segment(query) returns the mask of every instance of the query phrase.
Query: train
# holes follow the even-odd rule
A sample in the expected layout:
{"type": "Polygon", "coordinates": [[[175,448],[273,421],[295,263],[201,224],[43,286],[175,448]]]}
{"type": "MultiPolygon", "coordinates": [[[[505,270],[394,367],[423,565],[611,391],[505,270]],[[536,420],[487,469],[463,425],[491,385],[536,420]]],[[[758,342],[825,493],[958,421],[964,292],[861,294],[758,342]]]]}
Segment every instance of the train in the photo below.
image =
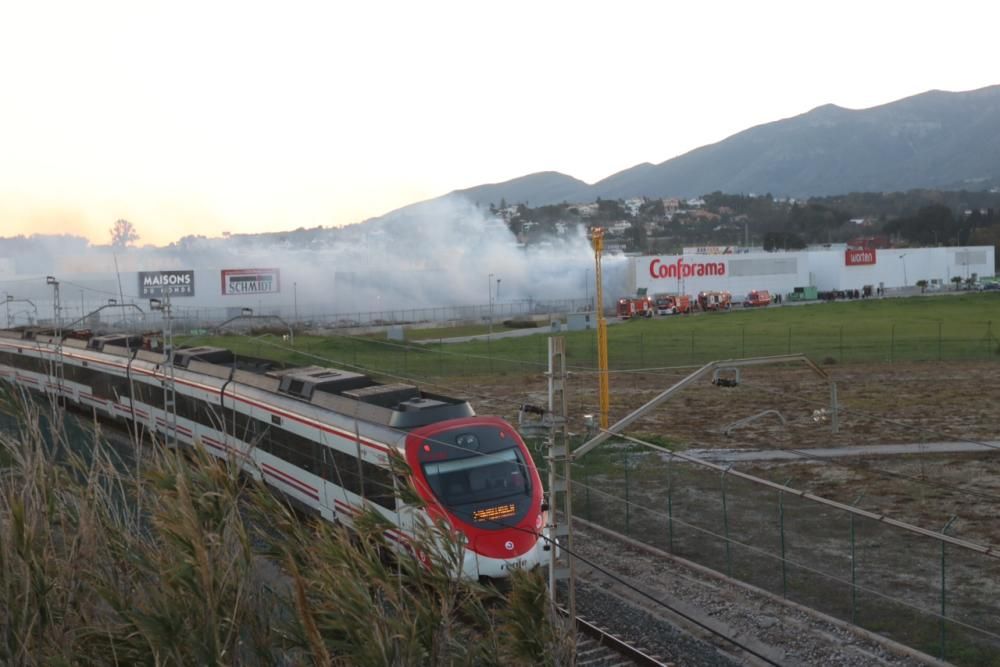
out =
{"type": "Polygon", "coordinates": [[[181,446],[200,444],[214,456],[238,461],[242,469],[303,510],[349,526],[365,507],[376,510],[391,524],[385,535],[398,552],[414,552],[413,539],[419,527],[432,519],[444,519],[460,537],[464,550],[460,576],[471,579],[503,579],[516,569],[530,569],[547,563],[550,547],[542,483],[530,453],[519,433],[500,416],[477,415],[467,400],[427,392],[410,383],[378,383],[366,374],[324,366],[284,367],[266,360],[240,356],[225,348],[209,346],[180,347],[165,353],[162,336],[123,333],[61,332],[28,327],[0,329],[0,380],[52,397],[101,418],[134,422],[181,446]],[[404,481],[393,467],[394,454],[404,461],[421,503],[405,504],[396,486],[404,481]]]}

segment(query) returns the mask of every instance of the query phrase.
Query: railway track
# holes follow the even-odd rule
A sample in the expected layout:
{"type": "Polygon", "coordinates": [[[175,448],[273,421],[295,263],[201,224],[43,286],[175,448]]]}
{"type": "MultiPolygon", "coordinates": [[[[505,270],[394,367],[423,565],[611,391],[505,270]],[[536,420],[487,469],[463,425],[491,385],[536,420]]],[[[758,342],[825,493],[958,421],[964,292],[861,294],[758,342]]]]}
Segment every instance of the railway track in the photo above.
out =
{"type": "MultiPolygon", "coordinates": [[[[627,640],[600,626],[578,615],[575,620],[577,635],[575,661],[576,667],[625,667],[633,665],[645,667],[669,667],[675,663],[663,661],[659,657],[648,654],[627,640]]],[[[564,616],[568,614],[566,610],[560,609],[564,616]]]]}
{"type": "Polygon", "coordinates": [[[574,551],[578,558],[576,588],[577,612],[600,621],[606,632],[639,647],[656,662],[623,664],[665,664],[681,666],[750,665],[836,665],[842,667],[944,665],[930,656],[819,613],[779,599],[763,591],[674,558],[608,530],[576,521],[574,551]]]}

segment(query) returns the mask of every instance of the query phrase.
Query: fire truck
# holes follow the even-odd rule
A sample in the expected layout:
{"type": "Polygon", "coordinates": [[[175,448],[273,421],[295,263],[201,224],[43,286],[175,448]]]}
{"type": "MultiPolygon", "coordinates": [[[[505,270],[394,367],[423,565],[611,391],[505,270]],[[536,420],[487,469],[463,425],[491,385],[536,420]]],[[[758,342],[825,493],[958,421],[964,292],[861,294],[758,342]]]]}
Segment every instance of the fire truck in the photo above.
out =
{"type": "Polygon", "coordinates": [[[657,315],[669,315],[681,313],[686,314],[690,312],[691,308],[691,301],[689,296],[685,295],[661,294],[654,295],[655,310],[657,315]]]}
{"type": "Polygon", "coordinates": [[[768,291],[764,290],[751,290],[748,294],[743,304],[744,307],[758,307],[771,305],[771,297],[768,291]]]}
{"type": "Polygon", "coordinates": [[[648,318],[652,317],[654,310],[654,303],[652,298],[648,296],[638,296],[636,297],[623,297],[618,300],[616,310],[618,318],[625,319],[629,319],[635,317],[644,317],[648,318]]]}
{"type": "Polygon", "coordinates": [[[731,309],[731,293],[724,291],[708,291],[706,292],[700,292],[698,296],[698,305],[702,311],[718,311],[731,309]]]}

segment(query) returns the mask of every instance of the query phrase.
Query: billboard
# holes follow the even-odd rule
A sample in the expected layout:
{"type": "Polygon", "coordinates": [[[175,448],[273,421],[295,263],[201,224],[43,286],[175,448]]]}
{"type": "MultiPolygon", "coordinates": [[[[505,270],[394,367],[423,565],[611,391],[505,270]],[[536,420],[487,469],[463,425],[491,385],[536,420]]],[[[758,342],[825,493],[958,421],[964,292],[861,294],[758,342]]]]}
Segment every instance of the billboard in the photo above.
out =
{"type": "Polygon", "coordinates": [[[139,298],[160,298],[168,294],[172,297],[193,297],[195,293],[194,270],[168,270],[164,271],[138,272],[139,298]]]}
{"type": "Polygon", "coordinates": [[[275,268],[267,269],[226,269],[221,271],[221,283],[222,295],[254,295],[280,292],[279,270],[275,268]]]}
{"type": "Polygon", "coordinates": [[[845,266],[872,265],[876,264],[876,249],[874,247],[862,249],[849,249],[845,251],[845,266]]]}

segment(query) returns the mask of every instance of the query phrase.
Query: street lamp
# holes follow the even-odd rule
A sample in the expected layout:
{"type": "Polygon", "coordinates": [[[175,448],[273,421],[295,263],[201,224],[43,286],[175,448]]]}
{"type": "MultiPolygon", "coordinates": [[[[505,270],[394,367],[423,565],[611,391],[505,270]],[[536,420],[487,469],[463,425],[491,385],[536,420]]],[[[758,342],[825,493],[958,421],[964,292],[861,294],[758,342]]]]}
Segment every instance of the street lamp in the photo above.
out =
{"type": "Polygon", "coordinates": [[[489,272],[488,277],[488,293],[489,315],[488,319],[489,333],[490,337],[493,332],[493,280],[494,274],[489,272]]]}
{"type": "Polygon", "coordinates": [[[908,283],[906,273],[906,265],[905,258],[908,253],[902,253],[899,257],[902,263],[903,268],[904,280],[904,287],[908,286],[908,283]]]}
{"type": "Polygon", "coordinates": [[[56,335],[61,338],[60,307],[59,282],[54,276],[50,275],[46,277],[46,284],[53,287],[54,300],[53,304],[54,312],[54,320],[56,332],[56,335]]]}

